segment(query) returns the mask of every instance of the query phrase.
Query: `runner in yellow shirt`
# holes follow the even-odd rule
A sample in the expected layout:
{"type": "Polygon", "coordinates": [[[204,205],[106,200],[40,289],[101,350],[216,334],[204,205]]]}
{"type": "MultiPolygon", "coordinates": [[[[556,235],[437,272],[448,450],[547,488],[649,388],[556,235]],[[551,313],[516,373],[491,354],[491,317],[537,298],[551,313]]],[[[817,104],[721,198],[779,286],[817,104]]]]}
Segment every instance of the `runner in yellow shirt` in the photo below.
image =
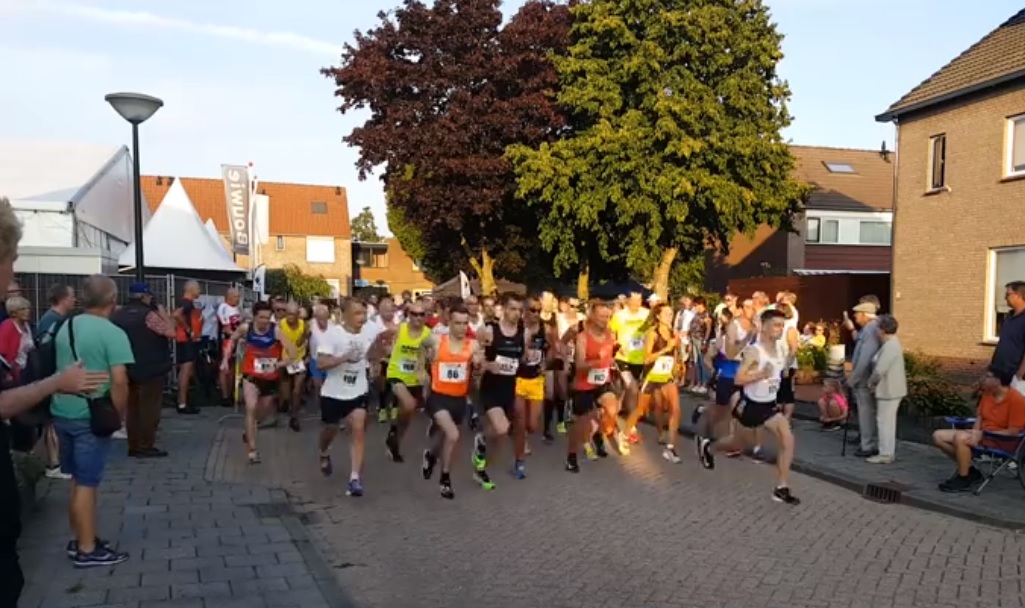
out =
{"type": "MultiPolygon", "coordinates": [[[[637,406],[640,382],[643,378],[646,337],[644,327],[650,311],[643,306],[643,295],[636,291],[630,293],[624,308],[616,312],[611,321],[610,328],[615,334],[618,347],[616,362],[624,385],[625,393],[622,400],[623,411],[630,413],[637,406]]],[[[640,440],[636,427],[628,429],[630,443],[636,443],[640,440]]]]}

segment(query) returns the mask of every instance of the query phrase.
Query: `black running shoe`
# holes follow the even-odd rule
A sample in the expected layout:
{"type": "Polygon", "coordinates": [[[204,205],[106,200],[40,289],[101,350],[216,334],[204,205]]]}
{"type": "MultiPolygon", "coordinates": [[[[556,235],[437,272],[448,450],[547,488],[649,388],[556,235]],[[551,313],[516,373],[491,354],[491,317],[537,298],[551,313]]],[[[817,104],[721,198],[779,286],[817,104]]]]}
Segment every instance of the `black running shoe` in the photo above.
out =
{"type": "Polygon", "coordinates": [[[440,496],[445,499],[450,500],[454,499],[454,492],[448,475],[443,475],[439,485],[440,492],[440,496]]]}
{"type": "Polygon", "coordinates": [[[778,487],[773,490],[772,500],[795,506],[800,504],[800,500],[792,495],[790,488],[786,487],[778,487]]]}
{"type": "Polygon", "coordinates": [[[545,432],[542,437],[544,443],[549,444],[553,443],[554,441],[554,436],[549,432],[545,432]]]}
{"type": "Polygon", "coordinates": [[[423,479],[427,480],[431,479],[437,460],[430,450],[425,449],[423,452],[422,471],[423,479]]]}
{"type": "Polygon", "coordinates": [[[605,442],[603,437],[599,434],[594,437],[594,441],[595,451],[597,455],[601,458],[607,458],[609,455],[607,450],[605,446],[605,442]]]}
{"type": "Polygon", "coordinates": [[[706,469],[711,470],[715,468],[715,461],[712,449],[712,440],[704,437],[699,439],[699,456],[702,466],[706,469]]]}
{"type": "Polygon", "coordinates": [[[396,463],[401,463],[405,461],[399,451],[399,445],[397,433],[391,433],[391,431],[386,439],[386,446],[388,455],[391,460],[396,463]]]}
{"type": "Polygon", "coordinates": [[[565,471],[573,473],[579,473],[580,469],[578,461],[576,455],[570,455],[567,459],[565,463],[565,471]]]}
{"type": "Polygon", "coordinates": [[[479,415],[473,413],[469,418],[468,424],[470,430],[474,432],[478,431],[480,426],[479,421],[479,415]]]}
{"type": "Polygon", "coordinates": [[[700,407],[695,408],[691,416],[691,422],[692,426],[696,427],[705,408],[698,406],[700,407]]]}
{"type": "Polygon", "coordinates": [[[290,417],[288,425],[291,430],[295,432],[301,432],[301,427],[298,418],[294,417],[290,417]]]}

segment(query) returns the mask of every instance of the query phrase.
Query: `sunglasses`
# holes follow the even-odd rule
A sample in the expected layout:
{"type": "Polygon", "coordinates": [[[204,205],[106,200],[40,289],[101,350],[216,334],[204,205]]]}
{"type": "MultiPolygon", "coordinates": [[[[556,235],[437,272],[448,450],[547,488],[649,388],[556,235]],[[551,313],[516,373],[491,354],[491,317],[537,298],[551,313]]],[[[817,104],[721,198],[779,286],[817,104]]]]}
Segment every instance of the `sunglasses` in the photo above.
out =
{"type": "Polygon", "coordinates": [[[407,315],[409,317],[413,317],[417,318],[424,317],[426,313],[422,312],[408,312],[407,315]]]}
{"type": "Polygon", "coordinates": [[[532,307],[528,309],[530,313],[538,314],[542,312],[542,308],[538,307],[532,307]]]}

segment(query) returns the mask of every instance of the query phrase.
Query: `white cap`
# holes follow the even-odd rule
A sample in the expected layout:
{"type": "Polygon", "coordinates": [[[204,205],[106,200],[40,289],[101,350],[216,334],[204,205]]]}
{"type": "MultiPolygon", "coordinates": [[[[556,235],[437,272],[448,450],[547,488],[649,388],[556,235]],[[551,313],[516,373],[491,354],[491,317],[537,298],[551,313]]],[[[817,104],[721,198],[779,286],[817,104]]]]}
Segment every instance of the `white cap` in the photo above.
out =
{"type": "Polygon", "coordinates": [[[660,302],[663,300],[656,293],[652,293],[648,298],[648,300],[647,300],[649,304],[655,304],[660,302]]]}

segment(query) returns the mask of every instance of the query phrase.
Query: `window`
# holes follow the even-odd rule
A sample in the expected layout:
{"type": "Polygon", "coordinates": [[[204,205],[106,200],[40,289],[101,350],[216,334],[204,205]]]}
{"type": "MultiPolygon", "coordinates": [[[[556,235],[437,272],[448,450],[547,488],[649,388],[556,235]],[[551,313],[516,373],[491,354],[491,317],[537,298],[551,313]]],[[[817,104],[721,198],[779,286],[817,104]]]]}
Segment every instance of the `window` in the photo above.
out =
{"type": "Polygon", "coordinates": [[[843,174],[855,174],[856,172],[850,163],[830,162],[825,162],[823,163],[829,172],[843,174]]]}
{"type": "Polygon", "coordinates": [[[306,239],[306,256],[307,262],[314,263],[326,263],[331,264],[335,263],[335,245],[333,237],[318,237],[308,236],[306,239]]]}
{"type": "Polygon", "coordinates": [[[944,134],[933,136],[930,140],[930,159],[929,182],[929,190],[941,190],[946,186],[945,175],[945,168],[946,138],[944,134]]]}
{"type": "Polygon", "coordinates": [[[808,218],[806,222],[806,235],[805,233],[806,242],[811,243],[818,243],[820,240],[820,224],[821,220],[818,218],[808,218]]]}
{"type": "Polygon", "coordinates": [[[859,228],[859,243],[873,245],[891,245],[891,240],[892,228],[891,223],[880,221],[861,221],[859,228]]]}
{"type": "Polygon", "coordinates": [[[331,289],[331,298],[339,298],[341,294],[340,293],[340,288],[341,284],[339,279],[325,279],[329,285],[331,289]]]}
{"type": "Polygon", "coordinates": [[[820,221],[820,235],[819,243],[830,244],[835,244],[839,242],[839,220],[833,219],[824,219],[820,221]]]}
{"type": "Polygon", "coordinates": [[[366,249],[362,249],[359,253],[357,264],[365,268],[384,268],[388,266],[388,261],[387,252],[383,250],[366,249]]]}
{"type": "Polygon", "coordinates": [[[988,292],[987,339],[996,340],[999,334],[1002,323],[1010,311],[1005,299],[1006,285],[1013,281],[1025,280],[1025,247],[1005,249],[990,250],[990,266],[988,292]]]}
{"type": "Polygon", "coordinates": [[[1007,167],[1005,173],[1009,176],[1025,175],[1025,115],[1012,118],[1008,121],[1008,158],[1007,167]]]}
{"type": "Polygon", "coordinates": [[[319,215],[327,214],[327,206],[326,202],[312,202],[311,207],[312,213],[319,215]]]}
{"type": "Polygon", "coordinates": [[[279,235],[280,236],[276,236],[275,248],[277,251],[281,251],[285,250],[285,241],[283,236],[279,235]]]}

